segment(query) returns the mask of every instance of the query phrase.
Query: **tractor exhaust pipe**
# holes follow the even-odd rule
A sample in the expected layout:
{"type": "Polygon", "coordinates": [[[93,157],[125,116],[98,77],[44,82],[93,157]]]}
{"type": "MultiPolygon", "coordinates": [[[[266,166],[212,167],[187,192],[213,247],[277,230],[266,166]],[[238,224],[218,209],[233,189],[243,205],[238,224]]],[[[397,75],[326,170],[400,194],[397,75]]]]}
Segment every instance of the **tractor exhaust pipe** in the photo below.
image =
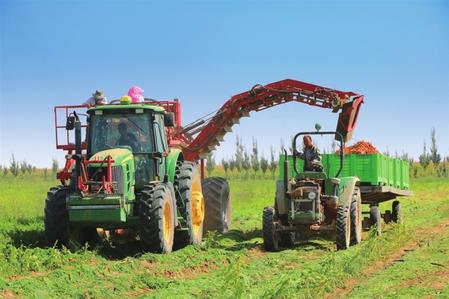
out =
{"type": "Polygon", "coordinates": [[[82,153],[81,138],[81,123],[79,118],[76,112],[74,111],[73,113],[75,117],[74,127],[75,131],[75,162],[76,160],[75,168],[75,172],[76,172],[73,179],[74,182],[73,187],[75,192],[79,191],[78,190],[78,183],[79,177],[81,174],[81,157],[82,153]]]}
{"type": "Polygon", "coordinates": [[[288,156],[287,152],[284,148],[284,169],[283,167],[284,173],[283,172],[284,182],[284,192],[286,195],[288,191],[289,173],[288,156]]]}

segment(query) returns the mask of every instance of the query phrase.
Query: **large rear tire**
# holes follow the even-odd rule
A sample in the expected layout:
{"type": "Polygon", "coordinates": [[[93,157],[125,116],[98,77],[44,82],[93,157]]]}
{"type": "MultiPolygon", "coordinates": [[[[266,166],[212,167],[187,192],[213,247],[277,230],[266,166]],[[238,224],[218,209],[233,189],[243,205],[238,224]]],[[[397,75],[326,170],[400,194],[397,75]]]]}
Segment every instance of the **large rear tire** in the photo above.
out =
{"type": "Polygon", "coordinates": [[[51,188],[48,192],[44,211],[44,220],[46,243],[49,247],[55,246],[57,247],[68,246],[69,240],[69,231],[68,214],[66,206],[66,201],[69,195],[70,191],[68,187],[60,186],[55,188],[51,188]]]}
{"type": "Polygon", "coordinates": [[[362,211],[361,196],[359,188],[356,188],[352,199],[351,206],[350,214],[351,226],[351,245],[355,245],[360,243],[362,238],[362,211]]]}
{"type": "Polygon", "coordinates": [[[179,162],[176,170],[174,187],[177,198],[177,205],[182,216],[186,220],[187,230],[177,231],[175,233],[175,244],[176,248],[181,248],[189,244],[200,244],[202,241],[205,206],[204,198],[202,193],[201,182],[201,174],[199,168],[192,162],[187,161],[183,162],[179,162]]]}
{"type": "Polygon", "coordinates": [[[275,213],[274,209],[271,207],[266,207],[263,211],[263,215],[262,219],[263,223],[263,239],[264,249],[268,251],[278,251],[279,249],[279,233],[276,232],[274,227],[275,213]]]}
{"type": "Polygon", "coordinates": [[[166,183],[156,183],[145,186],[140,197],[140,226],[139,235],[142,246],[146,251],[164,253],[168,253],[172,251],[174,238],[174,211],[175,207],[172,186],[166,183]]]}
{"type": "Polygon", "coordinates": [[[226,232],[229,230],[231,222],[231,203],[229,185],[227,181],[223,178],[217,177],[212,177],[202,180],[202,189],[205,202],[205,212],[203,228],[204,232],[211,231],[216,231],[221,233],[226,232]]]}
{"type": "Polygon", "coordinates": [[[337,250],[343,250],[348,249],[350,245],[351,235],[351,225],[350,208],[346,206],[339,206],[337,210],[336,229],[336,244],[337,250]]]}

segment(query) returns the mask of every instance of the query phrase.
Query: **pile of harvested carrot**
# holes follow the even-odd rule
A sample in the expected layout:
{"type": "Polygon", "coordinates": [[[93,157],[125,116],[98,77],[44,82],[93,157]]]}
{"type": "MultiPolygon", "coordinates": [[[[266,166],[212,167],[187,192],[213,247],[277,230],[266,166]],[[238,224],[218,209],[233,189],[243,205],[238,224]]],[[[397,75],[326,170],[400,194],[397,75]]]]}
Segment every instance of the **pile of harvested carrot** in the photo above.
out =
{"type": "MultiPolygon", "coordinates": [[[[363,141],[359,141],[353,145],[345,147],[344,149],[344,153],[347,154],[370,154],[379,153],[379,151],[369,142],[363,141]]],[[[340,153],[338,149],[336,153],[340,153]]]]}

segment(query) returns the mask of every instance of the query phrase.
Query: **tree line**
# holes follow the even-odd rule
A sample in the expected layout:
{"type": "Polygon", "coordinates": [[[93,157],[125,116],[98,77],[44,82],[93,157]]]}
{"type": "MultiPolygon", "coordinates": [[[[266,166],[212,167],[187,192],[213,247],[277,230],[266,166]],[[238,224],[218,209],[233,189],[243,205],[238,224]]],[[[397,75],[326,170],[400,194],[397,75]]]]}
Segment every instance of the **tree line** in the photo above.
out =
{"type": "MultiPolygon", "coordinates": [[[[206,157],[206,170],[209,176],[218,172],[228,178],[241,178],[245,179],[252,178],[269,178],[274,179],[278,168],[278,155],[271,145],[268,158],[260,154],[257,140],[253,138],[250,150],[247,150],[239,136],[236,136],[235,147],[235,151],[230,159],[222,159],[218,164],[211,151],[206,157]]],[[[426,140],[424,140],[423,151],[419,157],[417,163],[407,152],[400,155],[396,152],[394,157],[410,162],[410,176],[417,177],[430,176],[449,177],[449,156],[443,158],[438,149],[435,129],[432,127],[430,137],[430,147],[428,151],[426,140]]],[[[14,177],[29,175],[36,172],[37,168],[26,161],[18,161],[12,153],[9,165],[0,165],[0,172],[5,176],[10,175],[14,177]]],[[[45,168],[40,169],[45,179],[51,174],[54,178],[59,169],[59,164],[57,160],[53,158],[51,169],[45,168]]],[[[332,152],[336,151],[336,143],[332,142],[332,152]]],[[[390,156],[388,150],[383,154],[390,156]]],[[[284,144],[282,140],[280,144],[284,144]]]]}
{"type": "MultiPolygon", "coordinates": [[[[270,148],[270,155],[269,159],[259,154],[259,150],[257,140],[253,138],[251,150],[247,150],[244,145],[241,138],[236,135],[235,147],[235,151],[231,158],[223,159],[218,163],[216,162],[212,152],[207,155],[206,160],[206,169],[209,176],[216,172],[223,172],[227,178],[269,178],[274,179],[278,168],[278,163],[277,156],[272,145],[270,148]]],[[[427,151],[426,141],[424,141],[423,153],[418,158],[416,162],[408,153],[404,152],[400,156],[397,152],[392,156],[388,150],[382,154],[409,162],[410,168],[410,176],[417,177],[430,176],[449,177],[449,156],[443,158],[438,149],[435,129],[432,127],[430,137],[430,149],[427,151]]],[[[336,152],[337,144],[333,141],[331,148],[331,152],[336,152]]],[[[282,148],[284,143],[281,139],[282,148]]]]}
{"type": "MultiPolygon", "coordinates": [[[[14,154],[11,154],[10,165],[0,165],[0,172],[5,176],[12,175],[10,176],[16,177],[30,175],[38,171],[37,167],[27,162],[26,160],[20,161],[16,159],[14,154]]],[[[50,175],[49,170],[54,178],[59,169],[59,164],[56,159],[52,159],[52,165],[51,169],[43,168],[39,169],[42,173],[45,179],[50,175]]]]}
{"type": "MultiPolygon", "coordinates": [[[[276,154],[272,146],[270,149],[270,157],[268,158],[260,154],[257,141],[253,137],[251,149],[248,151],[243,144],[242,139],[236,136],[235,151],[231,159],[222,159],[220,165],[222,167],[226,177],[250,178],[269,177],[274,179],[278,165],[278,162],[276,158],[276,154]]],[[[206,170],[209,176],[214,172],[217,166],[213,153],[209,153],[206,158],[206,170]]]]}
{"type": "Polygon", "coordinates": [[[449,155],[443,159],[441,155],[438,150],[437,143],[436,133],[434,128],[432,127],[430,137],[430,148],[431,149],[427,150],[426,140],[424,140],[423,145],[423,151],[419,157],[418,156],[419,168],[417,163],[413,163],[412,168],[412,175],[415,177],[429,175],[435,175],[439,177],[445,177],[449,176],[449,155]]]}

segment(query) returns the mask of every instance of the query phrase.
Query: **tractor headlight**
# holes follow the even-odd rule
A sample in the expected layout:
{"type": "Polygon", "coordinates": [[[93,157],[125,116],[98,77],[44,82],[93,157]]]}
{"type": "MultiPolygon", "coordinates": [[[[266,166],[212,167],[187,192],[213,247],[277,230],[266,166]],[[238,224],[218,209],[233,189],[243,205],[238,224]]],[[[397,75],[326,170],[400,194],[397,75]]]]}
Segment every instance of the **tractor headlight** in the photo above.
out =
{"type": "Polygon", "coordinates": [[[308,199],[313,200],[316,198],[316,193],[314,192],[309,192],[308,195],[308,199]]]}

